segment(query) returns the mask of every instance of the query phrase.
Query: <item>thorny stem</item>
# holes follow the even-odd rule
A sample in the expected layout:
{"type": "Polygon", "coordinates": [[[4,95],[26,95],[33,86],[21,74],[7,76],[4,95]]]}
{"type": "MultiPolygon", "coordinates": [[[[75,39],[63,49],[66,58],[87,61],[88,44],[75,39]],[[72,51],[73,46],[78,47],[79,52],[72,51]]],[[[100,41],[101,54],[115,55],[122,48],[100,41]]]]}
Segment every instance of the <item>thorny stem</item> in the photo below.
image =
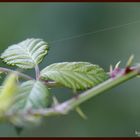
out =
{"type": "Polygon", "coordinates": [[[30,115],[34,115],[49,116],[60,115],[64,115],[68,113],[70,111],[74,109],[82,103],[97,95],[98,95],[105,91],[113,88],[114,87],[118,86],[118,85],[127,81],[137,76],[140,72],[140,66],[137,66],[137,67],[128,73],[123,74],[123,75],[121,74],[115,77],[116,78],[111,78],[100,84],[95,87],[92,88],[84,92],[77,97],[79,98],[73,98],[69,100],[55,106],[56,107],[46,109],[32,110],[30,111],[30,115]]]}
{"type": "Polygon", "coordinates": [[[33,80],[33,78],[25,74],[21,73],[17,71],[12,70],[7,68],[0,67],[0,71],[5,72],[9,72],[7,73],[13,72],[20,76],[21,77],[27,80],[33,80]]]}

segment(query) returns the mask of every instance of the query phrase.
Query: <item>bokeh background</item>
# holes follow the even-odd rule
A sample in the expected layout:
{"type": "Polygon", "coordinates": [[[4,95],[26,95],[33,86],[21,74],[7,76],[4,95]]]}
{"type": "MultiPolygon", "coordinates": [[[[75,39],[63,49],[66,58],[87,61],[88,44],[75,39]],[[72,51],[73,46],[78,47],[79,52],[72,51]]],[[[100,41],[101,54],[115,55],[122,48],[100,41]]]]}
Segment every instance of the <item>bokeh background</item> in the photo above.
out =
{"type": "MultiPolygon", "coordinates": [[[[121,67],[125,66],[127,60],[131,54],[135,54],[135,62],[140,62],[140,3],[0,3],[0,53],[10,45],[17,43],[27,38],[42,38],[49,43],[50,49],[49,54],[46,56],[44,61],[40,65],[40,69],[54,62],[71,61],[87,61],[96,64],[98,64],[107,71],[109,71],[109,65],[111,64],[115,65],[118,61],[122,60],[121,67]]],[[[140,131],[140,79],[133,79],[88,101],[81,105],[81,107],[88,117],[88,120],[83,120],[75,111],[66,116],[54,117],[46,119],[40,127],[27,129],[21,133],[20,137],[67,137],[138,137],[135,133],[136,131],[140,131]]],[[[0,136],[15,137],[17,135],[13,127],[7,124],[0,124],[0,136]]],[[[71,94],[70,90],[64,89],[56,89],[52,91],[58,97],[59,101],[62,101],[69,98],[71,94]]],[[[34,71],[31,70],[26,72],[32,76],[34,75],[34,71]]],[[[0,66],[8,67],[7,66],[0,61],[0,66]]]]}

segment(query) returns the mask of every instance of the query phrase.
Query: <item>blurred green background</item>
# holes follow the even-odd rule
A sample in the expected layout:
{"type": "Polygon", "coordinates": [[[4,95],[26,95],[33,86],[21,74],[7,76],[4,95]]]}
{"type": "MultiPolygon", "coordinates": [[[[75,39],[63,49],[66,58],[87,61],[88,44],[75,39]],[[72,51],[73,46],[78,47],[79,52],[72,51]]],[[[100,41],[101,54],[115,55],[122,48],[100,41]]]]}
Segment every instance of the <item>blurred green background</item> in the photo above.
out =
{"type": "MultiPolygon", "coordinates": [[[[49,53],[45,59],[40,65],[40,69],[54,62],[71,61],[87,61],[93,63],[98,64],[107,71],[109,70],[109,65],[111,64],[115,65],[119,60],[122,60],[121,67],[125,66],[126,61],[131,54],[135,54],[135,62],[140,62],[140,22],[134,22],[136,21],[140,21],[140,3],[0,3],[0,53],[10,45],[17,43],[27,38],[35,37],[36,38],[42,38],[49,43],[50,49],[49,53]],[[83,33],[95,32],[93,31],[97,31],[96,33],[88,34],[83,33]],[[82,36],[75,37],[80,34],[82,36]]],[[[128,137],[137,137],[134,131],[140,131],[140,79],[133,79],[121,85],[82,104],[81,107],[88,117],[88,120],[82,120],[77,113],[73,112],[66,116],[54,117],[46,119],[40,127],[28,129],[24,130],[20,136],[23,137],[65,137],[128,137]]],[[[13,127],[6,124],[0,124],[0,136],[6,136],[10,137],[17,136],[13,127]]],[[[57,96],[60,101],[67,99],[71,96],[71,92],[66,89],[56,89],[52,91],[57,96]]],[[[33,71],[31,70],[26,72],[33,76],[33,71]]],[[[0,66],[8,67],[1,62],[0,62],[0,66]]]]}

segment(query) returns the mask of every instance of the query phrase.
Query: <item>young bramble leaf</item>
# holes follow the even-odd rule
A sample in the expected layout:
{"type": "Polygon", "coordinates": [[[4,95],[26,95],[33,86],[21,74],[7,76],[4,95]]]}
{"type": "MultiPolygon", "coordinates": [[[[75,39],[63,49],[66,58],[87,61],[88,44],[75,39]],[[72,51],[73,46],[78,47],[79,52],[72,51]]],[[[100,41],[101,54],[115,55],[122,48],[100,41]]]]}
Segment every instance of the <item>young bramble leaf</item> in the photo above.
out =
{"type": "MultiPolygon", "coordinates": [[[[38,109],[45,108],[49,105],[50,101],[50,95],[48,90],[40,81],[36,81],[30,80],[32,81],[29,81],[22,83],[21,87],[15,101],[15,104],[12,106],[11,111],[28,111],[32,109],[38,109]]],[[[14,116],[10,118],[10,120],[14,125],[19,126],[24,126],[28,125],[33,124],[35,125],[40,123],[41,119],[41,117],[39,116],[30,116],[26,115],[28,116],[24,116],[24,118],[21,116],[14,116]]]]}
{"type": "Polygon", "coordinates": [[[17,66],[24,69],[30,69],[35,67],[35,65],[39,64],[42,60],[45,55],[47,54],[48,50],[48,46],[46,42],[45,43],[42,39],[38,39],[33,38],[29,39],[26,39],[26,40],[14,45],[9,46],[9,48],[5,50],[3,54],[2,53],[1,57],[5,63],[9,64],[10,65],[17,66]]]}
{"type": "Polygon", "coordinates": [[[2,87],[0,87],[0,117],[3,117],[4,113],[8,110],[13,103],[14,99],[15,96],[18,88],[16,80],[17,79],[17,75],[14,73],[10,73],[6,78],[4,82],[2,87]]]}
{"type": "Polygon", "coordinates": [[[108,76],[107,75],[103,69],[97,65],[94,65],[90,63],[86,62],[64,62],[60,63],[55,63],[51,65],[48,66],[41,71],[41,79],[49,80],[53,80],[69,88],[71,88],[75,91],[77,90],[81,90],[89,88],[94,86],[102,82],[107,79],[108,76]]]}
{"type": "Polygon", "coordinates": [[[3,88],[4,87],[0,86],[0,94],[1,92],[3,88]]]}
{"type": "Polygon", "coordinates": [[[45,108],[49,103],[49,99],[50,95],[48,90],[44,84],[39,81],[29,80],[31,81],[29,81],[22,83],[17,96],[16,99],[17,100],[15,105],[16,107],[16,109],[20,109],[25,110],[32,109],[45,108]]]}

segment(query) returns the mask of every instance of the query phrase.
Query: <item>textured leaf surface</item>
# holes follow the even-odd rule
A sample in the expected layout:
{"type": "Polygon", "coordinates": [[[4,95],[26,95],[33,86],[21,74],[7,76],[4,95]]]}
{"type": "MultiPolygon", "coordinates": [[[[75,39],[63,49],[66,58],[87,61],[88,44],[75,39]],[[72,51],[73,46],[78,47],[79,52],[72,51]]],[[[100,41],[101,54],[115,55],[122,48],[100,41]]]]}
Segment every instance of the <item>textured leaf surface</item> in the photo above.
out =
{"type": "Polygon", "coordinates": [[[35,67],[36,64],[40,63],[45,55],[47,54],[48,50],[48,46],[46,42],[45,42],[41,39],[36,39],[32,38],[30,39],[26,39],[26,40],[14,45],[9,46],[1,56],[1,57],[3,60],[5,62],[10,65],[17,66],[21,68],[28,69],[35,67]]]}
{"type": "MultiPolygon", "coordinates": [[[[29,110],[36,109],[46,108],[49,105],[50,101],[50,95],[48,89],[39,81],[27,81],[22,84],[19,90],[18,95],[15,100],[15,104],[12,106],[10,111],[12,112],[23,111],[28,112],[29,110]]],[[[9,118],[9,121],[16,126],[20,127],[34,125],[39,125],[41,123],[42,119],[42,117],[40,116],[28,115],[24,116],[18,115],[16,115],[9,118]]]]}
{"type": "Polygon", "coordinates": [[[61,84],[69,88],[71,88],[75,90],[80,89],[86,89],[94,86],[102,82],[107,79],[108,76],[107,75],[102,68],[97,65],[94,65],[90,63],[86,62],[65,62],[61,63],[55,63],[51,65],[50,65],[41,71],[41,78],[47,80],[51,80],[56,81],[56,82],[61,84]]]}
{"type": "Polygon", "coordinates": [[[44,108],[48,105],[49,101],[49,99],[50,95],[48,90],[40,81],[36,81],[30,80],[32,81],[28,81],[23,83],[22,84],[19,90],[19,91],[16,101],[16,108],[20,109],[24,109],[24,110],[28,109],[32,109],[32,108],[36,109],[40,108],[44,108]]]}
{"type": "Polygon", "coordinates": [[[14,73],[10,73],[6,78],[4,82],[2,87],[0,87],[0,115],[1,115],[8,110],[13,103],[14,98],[16,94],[18,88],[16,80],[17,79],[17,75],[14,73]]]}

